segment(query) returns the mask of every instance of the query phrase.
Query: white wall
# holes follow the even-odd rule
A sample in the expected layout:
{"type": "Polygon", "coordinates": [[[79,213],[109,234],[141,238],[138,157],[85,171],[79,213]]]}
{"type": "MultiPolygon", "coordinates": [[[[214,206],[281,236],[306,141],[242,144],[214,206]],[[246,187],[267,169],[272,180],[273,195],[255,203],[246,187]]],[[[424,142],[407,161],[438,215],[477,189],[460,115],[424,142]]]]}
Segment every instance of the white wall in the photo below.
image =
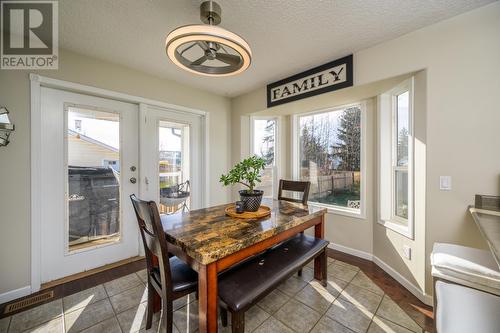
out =
{"type": "MultiPolygon", "coordinates": [[[[421,277],[415,275],[425,269],[425,280],[420,287],[428,294],[432,292],[429,257],[434,242],[451,242],[471,246],[482,247],[486,246],[467,211],[467,206],[473,202],[474,193],[500,194],[500,155],[497,148],[500,143],[500,114],[499,110],[500,74],[500,3],[497,2],[419,30],[395,39],[358,52],[354,53],[354,85],[360,86],[408,73],[413,73],[425,69],[426,83],[426,141],[421,149],[426,152],[425,189],[426,195],[424,209],[417,213],[425,217],[425,249],[414,252],[414,260],[423,263],[414,269],[403,269],[406,265],[401,255],[400,248],[404,240],[398,235],[388,232],[386,237],[376,230],[377,236],[372,238],[377,244],[383,236],[387,242],[382,246],[375,245],[373,255],[384,257],[389,265],[410,281],[422,281],[421,277]],[[439,175],[450,175],[453,179],[453,191],[439,191],[439,175]]],[[[326,103],[341,104],[333,95],[325,94],[266,110],[265,86],[233,100],[233,163],[241,143],[234,134],[240,132],[239,123],[235,118],[242,115],[263,111],[267,114],[284,112],[284,108],[305,111],[311,104],[326,103]]],[[[341,244],[361,250],[369,249],[363,236],[345,234],[341,244]]],[[[342,233],[340,228],[336,234],[342,233]]]]}
{"type": "MultiPolygon", "coordinates": [[[[30,128],[29,124],[30,118],[30,83],[28,71],[2,70],[0,74],[0,103],[11,111],[11,119],[17,128],[11,136],[11,143],[6,147],[0,147],[0,294],[30,285],[30,128]]],[[[222,188],[218,182],[219,174],[230,167],[230,100],[225,98],[171,81],[155,77],[118,65],[83,56],[60,49],[59,70],[49,71],[37,71],[41,75],[147,98],[177,105],[208,111],[210,115],[209,133],[211,146],[217,148],[210,151],[209,171],[210,204],[214,205],[227,202],[230,196],[229,190],[222,188]]]]}

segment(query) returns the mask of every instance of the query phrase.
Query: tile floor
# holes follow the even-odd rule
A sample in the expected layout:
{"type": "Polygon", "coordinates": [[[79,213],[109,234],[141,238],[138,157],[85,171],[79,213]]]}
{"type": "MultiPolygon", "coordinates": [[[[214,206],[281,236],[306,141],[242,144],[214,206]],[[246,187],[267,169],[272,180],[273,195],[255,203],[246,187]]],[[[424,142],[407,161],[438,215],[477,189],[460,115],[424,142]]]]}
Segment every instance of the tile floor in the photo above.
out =
{"type": "MultiPolygon", "coordinates": [[[[323,287],[313,279],[312,263],[305,267],[301,277],[293,276],[246,313],[246,332],[265,333],[314,333],[341,332],[345,333],[362,332],[374,333],[383,332],[423,332],[421,328],[393,301],[357,267],[340,261],[329,258],[328,277],[328,287],[323,287]]],[[[103,284],[0,320],[0,333],[29,332],[104,332],[109,333],[156,332],[160,318],[155,315],[153,329],[145,331],[146,296],[145,271],[140,271],[103,284]]],[[[183,299],[177,300],[174,307],[174,333],[196,332],[198,328],[197,316],[198,308],[194,295],[189,295],[183,299]]],[[[219,324],[219,332],[230,332],[230,327],[224,328],[219,324]]]]}

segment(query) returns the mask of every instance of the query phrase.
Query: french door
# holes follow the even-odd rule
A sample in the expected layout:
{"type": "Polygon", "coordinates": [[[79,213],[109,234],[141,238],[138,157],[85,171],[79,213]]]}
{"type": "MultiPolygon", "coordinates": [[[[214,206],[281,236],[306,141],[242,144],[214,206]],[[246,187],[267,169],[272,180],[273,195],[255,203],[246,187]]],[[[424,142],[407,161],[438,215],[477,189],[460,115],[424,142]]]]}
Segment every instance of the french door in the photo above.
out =
{"type": "Polygon", "coordinates": [[[41,216],[41,282],[43,283],[138,255],[139,251],[139,241],[137,225],[129,197],[132,193],[138,193],[138,106],[134,104],[42,87],[41,92],[42,131],[41,190],[42,195],[41,216]]]}
{"type": "Polygon", "coordinates": [[[160,213],[169,214],[203,207],[203,197],[204,181],[202,175],[202,116],[195,114],[180,113],[172,110],[145,105],[141,105],[140,148],[141,156],[140,160],[141,176],[141,197],[158,202],[160,213]]]}

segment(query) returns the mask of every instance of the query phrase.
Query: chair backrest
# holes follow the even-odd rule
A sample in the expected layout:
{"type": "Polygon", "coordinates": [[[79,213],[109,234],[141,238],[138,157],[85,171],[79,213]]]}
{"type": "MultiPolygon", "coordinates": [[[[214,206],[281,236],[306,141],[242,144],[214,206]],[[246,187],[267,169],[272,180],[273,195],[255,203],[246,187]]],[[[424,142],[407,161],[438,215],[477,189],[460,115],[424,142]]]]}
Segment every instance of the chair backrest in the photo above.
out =
{"type": "Polygon", "coordinates": [[[310,187],[310,181],[296,181],[286,180],[280,179],[279,185],[278,200],[283,200],[295,202],[300,202],[305,205],[307,205],[310,187]],[[282,197],[282,191],[286,191],[303,192],[302,199],[298,199],[286,197],[282,197]]]}
{"type": "Polygon", "coordinates": [[[166,288],[170,289],[172,285],[171,282],[171,276],[170,263],[168,253],[168,247],[165,234],[162,226],[157,204],[153,201],[142,201],[133,194],[130,197],[135,211],[144,247],[147,265],[148,274],[150,275],[153,268],[158,267],[160,272],[162,289],[166,288]]]}

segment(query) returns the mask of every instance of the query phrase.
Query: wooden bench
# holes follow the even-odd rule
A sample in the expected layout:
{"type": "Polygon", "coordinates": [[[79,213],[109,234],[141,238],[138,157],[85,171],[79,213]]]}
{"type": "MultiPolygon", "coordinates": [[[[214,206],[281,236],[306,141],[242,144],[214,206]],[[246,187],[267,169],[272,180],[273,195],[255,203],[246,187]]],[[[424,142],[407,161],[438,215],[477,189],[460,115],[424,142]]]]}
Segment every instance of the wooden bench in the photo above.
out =
{"type": "Polygon", "coordinates": [[[304,267],[309,262],[317,257],[322,261],[322,284],[326,287],[326,270],[327,264],[326,249],[329,242],[325,240],[312,237],[303,234],[299,234],[293,238],[240,264],[219,276],[218,292],[221,306],[221,317],[223,326],[227,326],[227,310],[231,312],[232,333],[244,333],[244,312],[266,296],[280,284],[304,267]]]}

